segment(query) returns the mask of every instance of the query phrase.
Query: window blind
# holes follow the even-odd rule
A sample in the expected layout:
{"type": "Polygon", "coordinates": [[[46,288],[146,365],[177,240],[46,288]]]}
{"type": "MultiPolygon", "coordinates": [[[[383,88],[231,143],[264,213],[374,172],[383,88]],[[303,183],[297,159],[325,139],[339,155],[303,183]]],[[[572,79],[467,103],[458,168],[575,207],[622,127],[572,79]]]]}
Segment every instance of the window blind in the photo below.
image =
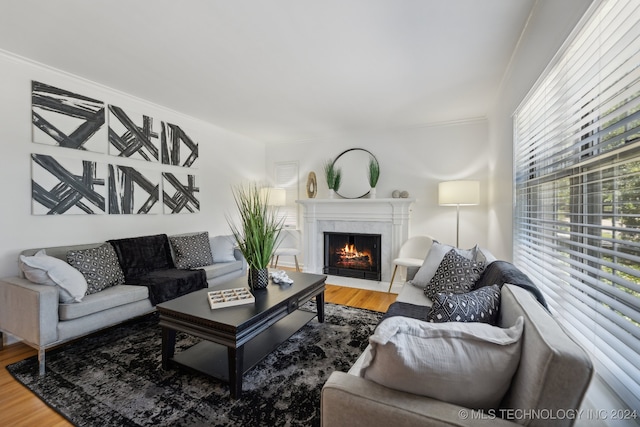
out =
{"type": "Polygon", "coordinates": [[[590,354],[598,374],[631,408],[640,408],[640,251],[640,1],[597,1],[518,108],[514,116],[514,175],[515,187],[514,230],[514,262],[537,283],[546,295],[552,313],[590,354]]]}

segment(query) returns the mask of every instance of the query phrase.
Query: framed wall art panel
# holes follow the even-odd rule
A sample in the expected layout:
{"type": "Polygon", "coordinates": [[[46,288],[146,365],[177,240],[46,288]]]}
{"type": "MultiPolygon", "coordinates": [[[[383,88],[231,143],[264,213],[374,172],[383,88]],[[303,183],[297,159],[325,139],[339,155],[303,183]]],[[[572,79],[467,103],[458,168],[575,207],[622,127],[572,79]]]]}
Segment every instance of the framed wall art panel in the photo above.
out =
{"type": "Polygon", "coordinates": [[[108,186],[109,202],[109,214],[156,214],[160,213],[159,190],[160,192],[160,172],[158,171],[109,164],[109,182],[108,186]]]}
{"type": "Polygon", "coordinates": [[[126,111],[119,107],[109,104],[109,154],[116,156],[155,162],[159,160],[160,132],[154,128],[154,119],[148,116],[130,111],[126,111]]]}
{"type": "Polygon", "coordinates": [[[162,127],[161,148],[162,146],[162,163],[165,164],[186,167],[197,167],[199,157],[198,144],[189,137],[181,127],[169,123],[163,122],[162,127]]]}
{"type": "Polygon", "coordinates": [[[106,196],[106,165],[100,163],[71,158],[56,157],[38,154],[31,154],[32,174],[32,215],[89,214],[105,214],[106,196]]]}
{"type": "Polygon", "coordinates": [[[101,101],[32,80],[32,136],[33,142],[81,150],[103,153],[107,153],[107,143],[105,121],[105,104],[101,101]]]}
{"type": "Polygon", "coordinates": [[[196,184],[196,175],[186,174],[163,173],[163,205],[165,214],[186,213],[194,213],[199,212],[200,208],[199,197],[199,188],[196,184]]]}

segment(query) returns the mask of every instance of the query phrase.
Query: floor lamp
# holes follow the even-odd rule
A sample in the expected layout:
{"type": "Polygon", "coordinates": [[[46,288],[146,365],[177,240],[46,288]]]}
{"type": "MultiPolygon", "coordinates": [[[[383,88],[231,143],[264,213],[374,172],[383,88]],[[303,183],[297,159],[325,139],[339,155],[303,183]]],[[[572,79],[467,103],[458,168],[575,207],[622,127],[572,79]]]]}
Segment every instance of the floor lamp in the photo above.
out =
{"type": "Polygon", "coordinates": [[[470,206],[479,204],[479,181],[471,180],[461,180],[457,181],[448,181],[439,183],[438,193],[439,201],[439,205],[444,206],[456,206],[457,210],[456,233],[456,247],[459,247],[459,224],[460,206],[470,206]]]}

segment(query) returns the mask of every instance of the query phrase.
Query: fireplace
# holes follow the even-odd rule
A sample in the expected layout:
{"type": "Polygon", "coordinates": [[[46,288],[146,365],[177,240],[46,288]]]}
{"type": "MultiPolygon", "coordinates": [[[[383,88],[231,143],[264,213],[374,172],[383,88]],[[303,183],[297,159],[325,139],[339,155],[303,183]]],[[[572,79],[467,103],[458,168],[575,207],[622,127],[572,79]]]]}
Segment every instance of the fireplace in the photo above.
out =
{"type": "Polygon", "coordinates": [[[324,232],[324,264],[323,273],[332,275],[379,281],[381,280],[381,235],[377,234],[345,233],[333,232],[324,232]]]}

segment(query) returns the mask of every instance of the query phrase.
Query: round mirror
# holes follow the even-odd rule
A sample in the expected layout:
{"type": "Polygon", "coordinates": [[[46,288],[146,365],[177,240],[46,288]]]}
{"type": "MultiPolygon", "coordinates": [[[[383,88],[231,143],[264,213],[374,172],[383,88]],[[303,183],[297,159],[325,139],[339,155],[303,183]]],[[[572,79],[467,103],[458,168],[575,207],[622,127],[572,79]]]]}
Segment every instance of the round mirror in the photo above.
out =
{"type": "Polygon", "coordinates": [[[341,197],[350,199],[361,198],[369,194],[370,187],[368,177],[369,159],[373,159],[377,164],[377,160],[373,154],[365,149],[357,148],[353,148],[345,151],[336,157],[333,163],[334,167],[341,170],[341,183],[340,188],[335,192],[341,197]]]}

